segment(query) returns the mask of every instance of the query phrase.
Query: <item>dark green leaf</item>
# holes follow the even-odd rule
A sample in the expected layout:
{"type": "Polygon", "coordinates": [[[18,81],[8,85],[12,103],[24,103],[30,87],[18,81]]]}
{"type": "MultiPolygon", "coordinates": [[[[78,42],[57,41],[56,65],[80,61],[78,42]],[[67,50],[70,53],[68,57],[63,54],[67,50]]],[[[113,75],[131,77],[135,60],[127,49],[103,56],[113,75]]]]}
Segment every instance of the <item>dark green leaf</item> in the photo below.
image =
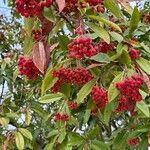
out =
{"type": "Polygon", "coordinates": [[[88,26],[101,38],[105,41],[105,42],[110,43],[110,37],[107,31],[103,28],[93,23],[88,23],[88,26]]]}

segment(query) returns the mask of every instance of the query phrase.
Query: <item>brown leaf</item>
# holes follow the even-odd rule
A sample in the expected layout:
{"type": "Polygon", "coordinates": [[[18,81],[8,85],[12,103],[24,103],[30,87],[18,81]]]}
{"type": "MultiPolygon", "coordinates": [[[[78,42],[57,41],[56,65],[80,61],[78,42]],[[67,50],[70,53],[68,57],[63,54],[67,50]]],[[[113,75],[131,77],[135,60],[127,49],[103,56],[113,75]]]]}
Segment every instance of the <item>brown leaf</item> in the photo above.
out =
{"type": "Polygon", "coordinates": [[[45,70],[47,67],[47,58],[49,58],[45,55],[47,55],[45,49],[43,42],[39,42],[35,44],[33,48],[32,54],[33,56],[33,61],[35,65],[41,72],[42,73],[44,74],[45,70]]]}
{"type": "Polygon", "coordinates": [[[35,65],[40,71],[40,72],[44,74],[48,66],[50,59],[50,54],[52,50],[58,46],[58,43],[56,43],[52,45],[50,45],[46,43],[42,42],[39,42],[34,45],[32,53],[33,57],[33,61],[35,65]]]}
{"type": "Polygon", "coordinates": [[[63,8],[64,9],[66,2],[65,4],[65,0],[56,0],[56,2],[59,8],[59,12],[62,12],[63,8]]]}

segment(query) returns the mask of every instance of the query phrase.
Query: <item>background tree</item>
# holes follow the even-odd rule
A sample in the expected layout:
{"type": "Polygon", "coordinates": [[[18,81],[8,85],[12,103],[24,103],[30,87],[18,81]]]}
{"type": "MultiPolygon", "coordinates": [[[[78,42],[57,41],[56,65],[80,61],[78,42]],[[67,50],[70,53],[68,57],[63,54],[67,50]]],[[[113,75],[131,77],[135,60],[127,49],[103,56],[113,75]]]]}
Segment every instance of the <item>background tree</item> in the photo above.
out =
{"type": "Polygon", "coordinates": [[[29,1],[20,0],[12,1],[7,2],[11,9],[11,19],[1,14],[0,21],[0,41],[1,59],[0,82],[1,86],[0,103],[0,145],[2,150],[11,149],[21,149],[68,150],[76,149],[87,150],[114,150],[135,149],[144,150],[148,148],[149,140],[149,132],[150,114],[149,110],[150,102],[149,98],[150,84],[149,77],[150,73],[149,69],[150,63],[150,12],[149,1],[142,4],[138,2],[134,8],[124,1],[104,0],[68,0],[54,1],[48,0],[44,1],[28,0],[29,1]]]}

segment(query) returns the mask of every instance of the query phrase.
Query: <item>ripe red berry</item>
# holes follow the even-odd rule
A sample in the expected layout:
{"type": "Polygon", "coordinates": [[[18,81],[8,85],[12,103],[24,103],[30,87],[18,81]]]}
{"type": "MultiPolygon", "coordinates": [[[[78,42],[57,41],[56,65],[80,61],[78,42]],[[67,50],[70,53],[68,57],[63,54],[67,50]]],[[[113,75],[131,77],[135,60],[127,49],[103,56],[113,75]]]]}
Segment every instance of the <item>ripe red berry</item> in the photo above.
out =
{"type": "Polygon", "coordinates": [[[35,41],[39,41],[42,40],[43,36],[42,35],[42,31],[40,30],[32,30],[33,37],[35,41]]]}
{"type": "Polygon", "coordinates": [[[104,89],[97,87],[99,86],[95,86],[92,88],[91,95],[92,99],[95,103],[98,108],[100,108],[100,109],[105,107],[105,106],[108,102],[107,91],[104,90],[104,89]]]}
{"type": "Polygon", "coordinates": [[[103,41],[101,41],[98,43],[97,44],[95,47],[96,51],[99,52],[106,53],[114,49],[114,45],[112,44],[113,43],[109,44],[103,41]]]}
{"type": "Polygon", "coordinates": [[[71,101],[69,102],[68,103],[68,108],[71,110],[77,109],[78,105],[76,102],[71,101]]]}
{"type": "Polygon", "coordinates": [[[25,59],[24,56],[20,56],[17,65],[18,63],[19,74],[22,75],[26,75],[27,77],[27,79],[32,80],[36,79],[40,73],[38,69],[34,64],[32,59],[31,58],[29,59],[25,59]]]}
{"type": "Polygon", "coordinates": [[[62,113],[58,112],[54,114],[54,120],[57,121],[64,121],[64,122],[69,120],[69,116],[65,113],[66,114],[60,114],[62,113]]]}
{"type": "Polygon", "coordinates": [[[140,142],[140,141],[139,137],[136,137],[128,139],[127,144],[130,146],[137,146],[140,142]]]}
{"type": "Polygon", "coordinates": [[[129,52],[130,57],[133,59],[139,58],[140,56],[140,51],[135,49],[130,49],[129,52]]]}
{"type": "Polygon", "coordinates": [[[116,84],[116,88],[119,90],[122,95],[131,100],[137,102],[137,101],[141,101],[142,99],[142,97],[140,93],[139,92],[139,88],[143,83],[143,78],[142,78],[138,76],[133,76],[129,78],[128,78],[123,81],[119,82],[116,84]]]}
{"type": "Polygon", "coordinates": [[[16,8],[17,12],[18,12],[23,16],[28,17],[32,17],[37,16],[41,13],[45,6],[48,7],[52,4],[52,0],[47,0],[43,2],[36,0],[16,0],[16,8]]]}
{"type": "Polygon", "coordinates": [[[97,6],[96,8],[97,12],[102,13],[106,12],[105,11],[105,8],[100,6],[97,6]]]}
{"type": "Polygon", "coordinates": [[[76,0],[66,0],[65,8],[63,10],[64,13],[76,12],[78,9],[77,5],[78,7],[78,1],[76,0]]]}
{"type": "Polygon", "coordinates": [[[96,54],[96,50],[93,46],[92,39],[87,37],[81,37],[79,38],[74,40],[68,45],[69,51],[69,55],[71,58],[80,59],[84,58],[85,57],[90,57],[96,54]]]}

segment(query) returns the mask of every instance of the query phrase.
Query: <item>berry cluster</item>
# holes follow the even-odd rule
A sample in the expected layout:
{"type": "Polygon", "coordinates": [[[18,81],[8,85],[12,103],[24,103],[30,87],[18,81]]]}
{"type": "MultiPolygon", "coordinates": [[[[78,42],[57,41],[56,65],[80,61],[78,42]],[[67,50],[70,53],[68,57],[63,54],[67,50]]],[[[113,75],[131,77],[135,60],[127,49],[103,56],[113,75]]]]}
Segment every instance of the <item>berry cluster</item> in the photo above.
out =
{"type": "Polygon", "coordinates": [[[105,107],[105,106],[108,102],[107,91],[104,90],[104,89],[97,87],[99,86],[95,86],[92,88],[91,95],[92,99],[95,103],[98,108],[100,108],[100,109],[105,107]]]}
{"type": "Polygon", "coordinates": [[[92,79],[92,77],[90,73],[89,73],[87,69],[83,68],[61,68],[59,69],[54,71],[53,74],[54,77],[58,77],[58,80],[51,89],[51,90],[53,93],[57,93],[60,90],[61,84],[67,84],[67,83],[69,84],[82,85],[86,83],[92,79]]]}
{"type": "Polygon", "coordinates": [[[122,97],[119,97],[118,101],[118,105],[116,109],[115,110],[116,112],[129,111],[133,114],[133,112],[136,102],[134,101],[132,101],[124,96],[120,96],[122,97]]]}
{"type": "Polygon", "coordinates": [[[76,0],[66,0],[66,4],[64,10],[62,11],[66,13],[73,12],[77,11],[77,7],[78,1],[76,0]]]}
{"type": "Polygon", "coordinates": [[[69,102],[68,103],[68,108],[71,110],[77,109],[78,105],[76,102],[71,101],[69,102]]]}
{"type": "Polygon", "coordinates": [[[69,120],[69,116],[65,113],[66,114],[60,114],[62,113],[58,112],[54,114],[54,120],[57,121],[64,121],[64,122],[69,120]]]}
{"type": "Polygon", "coordinates": [[[38,42],[39,41],[43,38],[43,35],[41,30],[32,30],[32,32],[34,40],[38,42]]]}
{"type": "Polygon", "coordinates": [[[31,17],[39,15],[44,8],[44,7],[48,7],[52,4],[52,0],[41,1],[39,0],[16,0],[16,8],[17,12],[19,12],[22,16],[27,17],[31,17]]]}
{"type": "Polygon", "coordinates": [[[119,82],[116,84],[116,88],[120,91],[121,95],[122,96],[118,99],[119,103],[117,109],[116,107],[116,111],[120,112],[121,111],[133,111],[134,109],[134,107],[136,103],[137,102],[142,100],[142,97],[140,93],[139,92],[139,88],[143,83],[143,78],[142,78],[138,76],[133,76],[129,78],[128,78],[121,82],[119,82]]]}
{"type": "Polygon", "coordinates": [[[103,41],[99,41],[101,42],[97,43],[97,46],[96,44],[95,48],[97,52],[106,53],[114,49],[114,45],[112,44],[113,43],[109,44],[103,41]]]}
{"type": "Polygon", "coordinates": [[[127,144],[130,146],[135,146],[139,144],[140,142],[140,141],[139,137],[133,137],[135,138],[128,139],[127,144]]]}
{"type": "Polygon", "coordinates": [[[140,56],[140,51],[135,49],[130,49],[129,52],[130,57],[133,59],[139,58],[140,56]]]}
{"type": "Polygon", "coordinates": [[[83,68],[61,68],[53,72],[53,76],[56,77],[58,77],[62,84],[63,83],[68,83],[78,85],[82,85],[86,83],[92,79],[92,77],[90,73],[89,73],[87,69],[83,68]]]}
{"type": "Polygon", "coordinates": [[[34,61],[30,58],[31,59],[25,59],[24,56],[20,56],[18,62],[18,67],[20,76],[21,75],[26,75],[27,77],[27,79],[32,80],[36,79],[38,77],[39,73],[40,73],[38,69],[33,62],[34,61]]]}
{"type": "Polygon", "coordinates": [[[87,37],[81,37],[79,38],[74,40],[68,45],[69,51],[69,55],[71,58],[80,59],[81,59],[87,56],[88,57],[90,57],[96,54],[96,50],[93,46],[92,41],[92,39],[87,37]]]}

